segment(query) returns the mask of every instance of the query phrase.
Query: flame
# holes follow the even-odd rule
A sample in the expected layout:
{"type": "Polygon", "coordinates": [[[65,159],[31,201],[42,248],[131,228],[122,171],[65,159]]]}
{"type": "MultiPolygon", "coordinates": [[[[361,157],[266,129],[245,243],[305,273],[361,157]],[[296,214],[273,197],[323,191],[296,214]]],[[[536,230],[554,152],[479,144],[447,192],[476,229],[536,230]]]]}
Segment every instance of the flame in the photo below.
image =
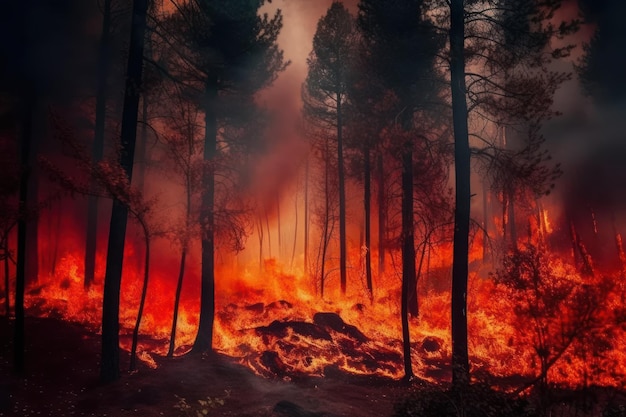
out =
{"type": "MultiPolygon", "coordinates": [[[[329,275],[324,299],[319,296],[319,278],[305,272],[301,263],[269,257],[259,268],[258,261],[231,260],[223,255],[216,269],[216,312],[213,344],[215,349],[266,377],[291,378],[301,376],[323,376],[336,371],[362,375],[374,375],[397,379],[403,377],[400,317],[400,275],[397,250],[391,249],[382,275],[373,264],[374,294],[366,290],[363,245],[355,242],[349,249],[348,294],[344,297],[339,293],[338,273],[334,271],[329,275]]],[[[593,311],[593,322],[585,323],[585,335],[566,346],[547,373],[552,383],[573,387],[592,384],[621,387],[626,379],[626,354],[619,347],[626,344],[623,285],[614,285],[622,270],[604,274],[583,275],[579,272],[567,245],[562,252],[549,246],[551,236],[568,227],[555,228],[546,208],[528,216],[528,237],[519,232],[519,247],[529,244],[541,246],[549,261],[547,268],[556,281],[567,280],[580,288],[589,288],[589,297],[596,296],[596,289],[604,291],[593,311]],[[611,337],[603,337],[601,332],[609,332],[611,337]]],[[[527,318],[519,315],[520,294],[497,282],[489,273],[500,267],[483,261],[483,239],[477,236],[471,239],[468,314],[470,360],[474,374],[506,379],[516,376],[532,379],[540,372],[540,362],[527,318]]],[[[411,356],[414,374],[433,383],[448,379],[451,357],[450,314],[450,282],[452,243],[443,239],[425,252],[418,283],[419,317],[410,318],[411,356]]],[[[83,286],[82,254],[73,243],[60,253],[53,275],[42,274],[37,287],[29,290],[26,307],[33,313],[81,323],[96,332],[100,331],[105,255],[98,253],[96,281],[87,291],[83,286]]],[[[140,330],[138,358],[148,366],[157,367],[156,356],[165,355],[168,349],[173,316],[174,297],[179,259],[167,242],[155,243],[158,256],[152,268],[145,311],[140,330]]],[[[198,248],[191,248],[177,323],[175,355],[185,354],[193,344],[198,326],[200,277],[198,248]]],[[[131,238],[127,243],[120,306],[120,345],[130,351],[131,333],[135,323],[143,276],[142,268],[136,258],[141,255],[141,247],[131,238]]],[[[580,323],[573,305],[587,306],[583,301],[573,299],[546,328],[555,335],[580,323]]],[[[616,245],[621,248],[621,234],[615,233],[616,245]]],[[[372,259],[377,259],[378,247],[372,247],[372,259]]],[[[623,266],[626,261],[622,249],[619,255],[623,266]]]]}

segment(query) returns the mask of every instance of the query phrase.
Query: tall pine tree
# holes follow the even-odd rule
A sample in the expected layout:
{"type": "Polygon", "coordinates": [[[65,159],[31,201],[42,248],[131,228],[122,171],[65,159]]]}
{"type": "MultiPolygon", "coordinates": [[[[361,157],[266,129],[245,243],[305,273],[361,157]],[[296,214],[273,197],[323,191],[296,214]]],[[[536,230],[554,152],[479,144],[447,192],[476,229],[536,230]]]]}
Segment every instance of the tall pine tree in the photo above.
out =
{"type": "Polygon", "coordinates": [[[196,94],[198,107],[204,112],[204,171],[202,177],[203,188],[200,219],[202,229],[201,290],[199,329],[192,351],[203,352],[212,350],[213,328],[215,309],[215,239],[220,223],[216,216],[217,210],[216,201],[219,165],[225,146],[221,146],[225,140],[218,132],[220,128],[237,122],[247,110],[253,94],[272,83],[278,73],[285,68],[282,52],[275,43],[282,26],[282,15],[279,9],[271,18],[268,14],[259,15],[259,10],[264,4],[265,0],[235,0],[226,2],[219,0],[194,0],[180,5],[170,22],[179,50],[180,77],[186,81],[196,94]]]}

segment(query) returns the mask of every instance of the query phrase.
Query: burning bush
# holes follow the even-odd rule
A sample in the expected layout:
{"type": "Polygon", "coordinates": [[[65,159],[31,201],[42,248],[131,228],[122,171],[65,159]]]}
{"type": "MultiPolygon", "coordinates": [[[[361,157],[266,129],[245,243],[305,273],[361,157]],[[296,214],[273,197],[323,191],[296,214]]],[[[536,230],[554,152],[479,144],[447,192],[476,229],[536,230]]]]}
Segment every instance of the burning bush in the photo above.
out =
{"type": "Polygon", "coordinates": [[[590,353],[597,357],[603,355],[598,349],[604,345],[603,351],[612,350],[612,341],[607,336],[612,325],[607,319],[608,300],[614,286],[613,281],[606,277],[582,276],[571,266],[551,255],[542,247],[528,244],[509,253],[503,261],[503,267],[494,274],[496,282],[501,285],[515,315],[519,331],[517,335],[518,341],[522,346],[530,346],[534,351],[532,367],[536,368],[535,360],[539,362],[539,372],[530,384],[538,384],[540,388],[548,388],[549,372],[558,361],[568,362],[568,372],[562,375],[573,385],[579,371],[584,386],[589,383],[589,359],[590,353]]]}

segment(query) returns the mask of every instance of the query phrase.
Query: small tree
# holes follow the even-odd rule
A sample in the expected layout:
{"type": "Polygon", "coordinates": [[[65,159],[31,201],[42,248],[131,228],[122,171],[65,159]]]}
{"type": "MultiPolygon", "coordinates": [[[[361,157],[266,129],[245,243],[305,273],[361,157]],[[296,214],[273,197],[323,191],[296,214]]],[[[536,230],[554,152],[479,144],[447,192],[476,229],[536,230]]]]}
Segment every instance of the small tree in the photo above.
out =
{"type": "Polygon", "coordinates": [[[513,250],[503,261],[503,267],[494,274],[497,283],[502,285],[511,303],[511,307],[516,316],[521,343],[532,346],[539,363],[539,372],[530,384],[538,384],[539,390],[545,395],[549,386],[549,370],[576,344],[584,343],[596,328],[602,327],[602,301],[610,291],[612,285],[608,280],[583,278],[576,273],[575,269],[548,255],[544,248],[527,243],[525,247],[513,250]]]}

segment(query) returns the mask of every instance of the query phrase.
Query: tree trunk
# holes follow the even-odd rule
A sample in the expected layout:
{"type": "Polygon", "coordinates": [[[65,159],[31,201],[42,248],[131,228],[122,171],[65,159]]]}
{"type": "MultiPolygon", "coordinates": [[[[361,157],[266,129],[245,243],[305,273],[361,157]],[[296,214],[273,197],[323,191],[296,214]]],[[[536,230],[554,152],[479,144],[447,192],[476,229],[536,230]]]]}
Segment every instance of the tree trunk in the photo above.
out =
{"type": "Polygon", "coordinates": [[[290,266],[290,268],[293,268],[293,266],[295,258],[297,242],[298,226],[298,193],[296,190],[294,201],[294,232],[292,250],[290,266]]]}
{"type": "Polygon", "coordinates": [[[35,285],[38,281],[40,264],[39,247],[39,219],[41,210],[37,209],[39,201],[39,185],[40,179],[39,164],[37,160],[37,154],[39,150],[39,144],[44,133],[43,126],[47,123],[46,118],[45,107],[41,105],[40,100],[34,99],[32,106],[31,120],[30,145],[28,167],[29,171],[27,196],[28,206],[28,217],[26,223],[25,273],[25,287],[35,285]]]}
{"type": "Polygon", "coordinates": [[[140,302],[135,325],[133,332],[130,359],[129,371],[133,372],[136,368],[136,355],[138,336],[144,309],[148,286],[149,280],[150,249],[150,237],[145,224],[143,226],[145,248],[144,269],[144,278],[143,282],[140,302]]]}
{"type": "Polygon", "coordinates": [[[378,238],[378,273],[381,277],[385,270],[385,213],[386,209],[385,202],[385,192],[384,188],[385,184],[383,172],[384,168],[383,155],[380,151],[377,158],[378,172],[378,238]]]}
{"type": "Polygon", "coordinates": [[[466,98],[464,46],[464,0],[451,0],[450,7],[450,44],[451,84],[453,115],[455,166],[455,207],[454,218],[455,224],[453,242],[452,301],[451,313],[452,325],[452,365],[453,387],[462,388],[469,383],[468,335],[467,330],[467,296],[470,208],[470,156],[468,122],[468,112],[466,98]]]}
{"type": "Polygon", "coordinates": [[[507,215],[510,233],[511,245],[512,249],[517,249],[517,243],[518,239],[516,223],[515,210],[515,194],[513,186],[511,185],[508,190],[508,215],[507,215]]]}
{"type": "Polygon", "coordinates": [[[204,104],[205,120],[204,160],[205,164],[203,176],[203,187],[201,215],[202,234],[201,249],[202,254],[200,315],[198,332],[192,350],[193,352],[202,353],[212,350],[213,328],[215,309],[215,242],[215,220],[214,216],[215,204],[215,165],[217,153],[217,124],[216,111],[218,92],[216,79],[210,79],[206,82],[204,104]]]}
{"type": "MultiPolygon", "coordinates": [[[[415,286],[415,255],[414,238],[413,215],[413,176],[412,143],[406,143],[402,158],[402,281],[401,304],[401,312],[405,379],[409,380],[414,376],[412,370],[410,344],[410,338],[408,317],[412,312],[412,301],[416,302],[413,308],[417,309],[417,299],[414,294],[415,286]]],[[[415,316],[417,316],[417,311],[415,311],[415,316]]]]}
{"type": "Polygon", "coordinates": [[[185,247],[181,252],[181,256],[179,272],[175,296],[175,302],[173,312],[173,318],[167,357],[172,357],[174,353],[175,347],[175,342],[179,310],[180,300],[181,296],[185,270],[186,258],[187,251],[185,247]]]}
{"type": "MultiPolygon", "coordinates": [[[[111,382],[119,378],[119,314],[120,292],[128,209],[122,202],[115,198],[113,202],[110,225],[103,298],[102,327],[102,352],[100,378],[102,382],[111,382]]],[[[130,42],[121,132],[121,152],[120,163],[128,178],[128,184],[131,184],[135,148],[139,101],[142,82],[143,56],[148,0],[134,0],[130,42]]]]}
{"type": "MultiPolygon", "coordinates": [[[[104,0],[102,32],[99,49],[98,81],[96,96],[96,109],[94,135],[94,140],[92,153],[94,162],[100,161],[103,158],[106,109],[106,94],[109,59],[110,28],[111,0],[104,0]]],[[[95,263],[97,247],[98,200],[95,195],[88,196],[88,205],[84,269],[85,267],[84,286],[87,290],[93,282],[95,277],[95,263]]],[[[92,180],[91,188],[92,190],[96,187],[92,180]]]]}
{"type": "Polygon", "coordinates": [[[278,189],[276,192],[276,201],[277,219],[276,217],[277,222],[277,226],[278,246],[278,253],[277,258],[279,261],[282,260],[283,254],[281,232],[281,227],[280,204],[280,197],[278,189]]]}
{"type": "Polygon", "coordinates": [[[10,316],[10,278],[9,280],[10,272],[9,264],[10,260],[9,256],[8,235],[8,231],[3,243],[4,247],[4,270],[5,292],[5,314],[8,319],[10,316]]]}
{"type": "Polygon", "coordinates": [[[365,259],[366,281],[370,297],[373,301],[373,288],[371,262],[371,179],[370,156],[370,149],[367,145],[364,152],[364,205],[365,227],[365,242],[366,250],[365,259]]]}
{"type": "Polygon", "coordinates": [[[487,263],[488,259],[488,254],[489,236],[488,232],[490,219],[489,218],[489,203],[487,182],[483,179],[482,185],[483,191],[482,189],[483,197],[482,201],[483,205],[483,221],[482,228],[483,226],[482,253],[482,260],[483,264],[487,263]]]}
{"type": "MultiPolygon", "coordinates": [[[[28,220],[28,214],[29,196],[28,187],[31,171],[29,166],[33,131],[33,115],[36,100],[31,94],[27,99],[23,116],[21,135],[20,164],[21,171],[19,189],[19,214],[17,226],[17,254],[16,271],[15,302],[14,309],[15,313],[14,336],[14,356],[13,369],[16,374],[23,374],[25,363],[25,323],[24,298],[26,279],[26,242],[27,238],[26,227],[28,220]]],[[[8,298],[8,287],[7,289],[7,300],[8,298]]]]}
{"type": "Polygon", "coordinates": [[[260,213],[258,213],[257,230],[258,237],[259,243],[259,272],[263,272],[263,247],[264,235],[262,218],[260,213]]]}
{"type": "Polygon", "coordinates": [[[304,267],[303,265],[304,272],[304,276],[307,277],[309,270],[308,258],[309,252],[309,212],[308,190],[309,184],[309,158],[307,154],[307,158],[305,164],[305,178],[304,201],[304,267]]]}
{"type": "Polygon", "coordinates": [[[337,103],[337,145],[338,167],[339,206],[340,262],[340,281],[342,294],[346,295],[347,279],[347,274],[346,263],[347,259],[346,226],[346,207],[344,163],[343,154],[343,135],[341,98],[341,94],[337,93],[336,97],[337,103]]]}
{"type": "MultiPolygon", "coordinates": [[[[175,349],[175,342],[180,300],[184,278],[188,245],[188,235],[190,226],[191,214],[191,197],[192,192],[191,187],[191,178],[188,172],[186,179],[186,202],[185,227],[185,235],[181,255],[180,265],[175,296],[175,302],[173,312],[172,326],[167,356],[172,357],[175,349]]],[[[190,149],[190,155],[193,153],[192,149],[190,149]]]]}

